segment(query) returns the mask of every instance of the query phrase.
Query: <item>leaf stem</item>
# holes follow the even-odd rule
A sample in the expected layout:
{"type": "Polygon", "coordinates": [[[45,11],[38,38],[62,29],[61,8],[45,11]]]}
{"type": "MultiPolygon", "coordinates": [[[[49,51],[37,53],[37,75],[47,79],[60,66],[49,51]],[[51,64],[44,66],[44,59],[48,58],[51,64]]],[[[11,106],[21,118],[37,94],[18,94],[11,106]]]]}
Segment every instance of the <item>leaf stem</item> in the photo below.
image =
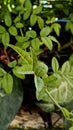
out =
{"type": "Polygon", "coordinates": [[[20,28],[21,37],[22,36],[24,36],[23,33],[22,29],[20,28]]]}
{"type": "Polygon", "coordinates": [[[57,107],[61,110],[62,110],[62,108],[52,96],[48,91],[46,88],[45,91],[50,98],[57,107]]]}

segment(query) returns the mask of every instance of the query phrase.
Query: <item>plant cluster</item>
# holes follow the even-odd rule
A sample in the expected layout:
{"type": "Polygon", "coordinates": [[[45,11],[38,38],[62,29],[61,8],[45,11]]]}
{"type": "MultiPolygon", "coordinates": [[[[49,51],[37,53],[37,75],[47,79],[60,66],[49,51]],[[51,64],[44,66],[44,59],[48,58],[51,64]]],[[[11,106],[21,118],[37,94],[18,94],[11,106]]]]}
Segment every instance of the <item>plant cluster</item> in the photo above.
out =
{"type": "MultiPolygon", "coordinates": [[[[60,3],[55,2],[55,6],[52,2],[53,9],[45,9],[42,4],[37,4],[37,1],[23,0],[1,0],[0,3],[0,102],[3,109],[4,102],[2,105],[2,101],[7,103],[6,108],[8,108],[11,103],[10,103],[12,99],[16,100],[15,99],[15,96],[13,97],[14,94],[18,96],[18,102],[23,102],[19,98],[23,99],[23,91],[21,95],[20,91],[20,87],[22,87],[22,84],[18,87],[16,91],[15,87],[14,82],[18,82],[21,78],[21,81],[25,79],[26,81],[26,75],[33,75],[34,77],[34,81],[36,89],[36,97],[38,101],[42,100],[45,104],[39,104],[39,105],[43,110],[43,108],[47,102],[47,105],[45,111],[55,110],[54,109],[55,104],[63,113],[67,120],[69,120],[72,126],[73,120],[72,105],[69,110],[70,111],[67,110],[69,105],[71,105],[73,98],[73,61],[72,48],[73,40],[72,42],[73,28],[72,30],[73,24],[73,15],[71,11],[72,7],[72,3],[73,4],[71,0],[67,2],[63,5],[61,1],[60,3]],[[65,25],[64,23],[64,28],[67,33],[68,30],[71,37],[71,38],[67,43],[61,44],[59,40],[61,33],[62,26],[57,22],[56,18],[60,17],[58,10],[60,13],[62,9],[62,12],[61,17],[64,21],[66,18],[69,20],[65,25]],[[62,55],[60,54],[65,55],[64,51],[65,51],[67,56],[68,56],[67,61],[61,63],[61,65],[60,66],[59,60],[61,56],[62,55]],[[64,8],[64,5],[70,8],[70,10],[64,8]],[[45,64],[44,59],[46,57],[47,57],[47,61],[45,64]],[[68,55],[66,51],[67,50],[68,51],[69,49],[70,54],[68,55]],[[7,101],[9,97],[11,97],[10,102],[7,101]],[[49,55],[52,54],[52,56],[50,56],[50,64],[49,61],[49,55]],[[6,96],[8,96],[7,100],[5,100],[6,96]],[[17,95],[15,92],[19,93],[17,95]],[[51,71],[49,71],[50,69],[51,67],[51,71]]],[[[7,126],[7,124],[2,124],[2,119],[0,119],[1,130],[4,130],[7,126]]],[[[15,108],[9,108],[11,110],[15,113],[19,107],[19,104],[18,106],[15,110],[15,108]]],[[[9,115],[11,118],[7,120],[9,122],[8,123],[12,120],[13,116],[9,115]]],[[[2,113],[2,109],[0,112],[2,113]]],[[[70,130],[72,130],[71,126],[70,130]]],[[[3,120],[6,120],[6,116],[5,119],[3,120]]]]}

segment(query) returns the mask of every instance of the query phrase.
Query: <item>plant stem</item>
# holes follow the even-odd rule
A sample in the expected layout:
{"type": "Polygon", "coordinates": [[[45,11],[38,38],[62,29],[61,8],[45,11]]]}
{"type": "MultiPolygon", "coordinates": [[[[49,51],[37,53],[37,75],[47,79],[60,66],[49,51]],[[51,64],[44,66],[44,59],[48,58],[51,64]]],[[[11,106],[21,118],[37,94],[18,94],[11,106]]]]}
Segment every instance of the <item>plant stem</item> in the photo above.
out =
{"type": "Polygon", "coordinates": [[[65,49],[73,44],[73,42],[69,42],[71,43],[67,43],[63,45],[60,49],[60,51],[64,49],[65,49]]]}
{"type": "Polygon", "coordinates": [[[24,36],[23,33],[22,29],[20,28],[21,37],[22,36],[24,36]]]}
{"type": "Polygon", "coordinates": [[[62,108],[58,103],[52,96],[48,91],[47,88],[45,91],[50,98],[59,109],[62,110],[62,108]]]}

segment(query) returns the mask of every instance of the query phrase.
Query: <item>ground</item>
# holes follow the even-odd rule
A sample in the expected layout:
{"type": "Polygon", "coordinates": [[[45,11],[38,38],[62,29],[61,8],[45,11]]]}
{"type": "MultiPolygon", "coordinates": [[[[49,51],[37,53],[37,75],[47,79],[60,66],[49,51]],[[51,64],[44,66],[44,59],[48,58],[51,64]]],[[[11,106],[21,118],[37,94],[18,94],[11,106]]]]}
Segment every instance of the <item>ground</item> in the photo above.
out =
{"type": "MultiPolygon", "coordinates": [[[[9,130],[11,130],[11,128],[15,128],[13,129],[17,128],[20,129],[18,128],[23,129],[27,129],[32,128],[30,129],[40,130],[38,129],[42,128],[42,130],[47,129],[44,127],[47,127],[47,122],[44,122],[42,118],[38,112],[38,110],[37,109],[33,107],[32,109],[32,106],[29,112],[28,109],[24,108],[21,108],[18,113],[15,117],[13,121],[11,123],[9,127],[9,130]]],[[[62,118],[59,118],[61,117],[57,114],[53,112],[52,112],[51,116],[52,120],[52,124],[54,128],[59,128],[63,130],[64,130],[63,122],[62,118]]]]}

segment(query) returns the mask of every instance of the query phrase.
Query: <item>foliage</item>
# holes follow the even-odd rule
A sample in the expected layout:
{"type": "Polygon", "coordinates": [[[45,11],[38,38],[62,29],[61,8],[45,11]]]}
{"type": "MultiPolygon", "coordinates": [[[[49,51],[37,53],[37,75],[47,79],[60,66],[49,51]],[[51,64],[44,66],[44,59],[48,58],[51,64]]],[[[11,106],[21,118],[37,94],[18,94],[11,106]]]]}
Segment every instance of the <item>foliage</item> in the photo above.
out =
{"type": "Polygon", "coordinates": [[[13,120],[15,116],[18,111],[18,110],[21,105],[21,104],[23,97],[23,93],[22,84],[20,78],[19,80],[14,76],[13,75],[14,82],[13,86],[13,90],[11,94],[10,95],[6,95],[3,90],[4,89],[0,88],[0,91],[4,93],[5,94],[1,97],[0,95],[0,106],[1,104],[0,109],[0,118],[1,116],[0,121],[0,129],[3,130],[7,129],[9,125],[9,123],[13,120]]]}
{"type": "MultiPolygon", "coordinates": [[[[60,24],[56,21],[56,17],[58,17],[59,19],[59,15],[58,10],[60,13],[62,9],[62,13],[60,16],[63,20],[66,18],[69,20],[64,26],[65,31],[71,31],[68,33],[72,36],[73,35],[73,29],[72,31],[73,24],[72,11],[71,13],[72,5],[72,1],[67,2],[66,1],[65,6],[70,8],[70,10],[65,9],[63,4],[55,2],[55,5],[52,3],[54,10],[50,9],[46,9],[40,4],[38,5],[36,1],[36,8],[34,8],[34,2],[29,0],[1,0],[0,3],[1,6],[0,11],[1,12],[0,17],[0,51],[1,49],[0,58],[0,80],[1,88],[5,91],[1,91],[0,94],[1,96],[5,94],[11,94],[7,96],[11,96],[11,101],[13,97],[13,101],[14,100],[13,95],[12,97],[12,91],[17,92],[12,88],[16,86],[13,84],[19,80],[19,77],[22,80],[26,79],[26,75],[33,75],[34,77],[34,81],[36,89],[36,96],[37,100],[47,102],[47,104],[46,108],[49,108],[45,111],[51,111],[51,109],[54,109],[54,105],[57,105],[63,113],[67,119],[71,120],[73,123],[73,120],[70,115],[70,112],[65,108],[64,108],[73,98],[73,69],[73,65],[71,53],[70,53],[68,57],[71,56],[69,60],[68,59],[61,63],[59,62],[61,55],[67,55],[66,51],[68,47],[72,48],[72,37],[71,38],[67,43],[60,43],[59,39],[61,34],[61,28],[63,31],[63,29],[60,24]],[[48,60],[46,64],[43,60],[40,59],[44,59],[44,57],[48,57],[48,60]],[[13,75],[17,77],[16,81],[14,80],[13,75]],[[51,72],[48,71],[51,66],[51,72]],[[49,59],[49,55],[52,54],[52,56],[50,56],[50,61],[49,59]],[[63,109],[60,105],[64,106],[63,109]],[[54,103],[53,101],[52,99],[54,99],[54,103]],[[46,55],[47,52],[47,56],[46,55]]],[[[18,85],[18,90],[20,91],[21,84],[20,87],[18,85]]],[[[0,99],[2,107],[4,107],[4,103],[2,106],[2,102],[0,99]]],[[[9,123],[12,118],[14,118],[10,116],[9,123]]],[[[7,102],[4,97],[4,102],[8,103],[7,102]]],[[[14,107],[13,111],[15,110],[14,115],[16,111],[16,110],[14,107]]],[[[20,96],[18,91],[17,94],[20,96]]],[[[43,106],[39,104],[39,106],[41,106],[42,107],[43,106]]],[[[19,106],[18,104],[17,109],[19,106]]],[[[72,107],[71,112],[73,109],[72,107]]]]}

